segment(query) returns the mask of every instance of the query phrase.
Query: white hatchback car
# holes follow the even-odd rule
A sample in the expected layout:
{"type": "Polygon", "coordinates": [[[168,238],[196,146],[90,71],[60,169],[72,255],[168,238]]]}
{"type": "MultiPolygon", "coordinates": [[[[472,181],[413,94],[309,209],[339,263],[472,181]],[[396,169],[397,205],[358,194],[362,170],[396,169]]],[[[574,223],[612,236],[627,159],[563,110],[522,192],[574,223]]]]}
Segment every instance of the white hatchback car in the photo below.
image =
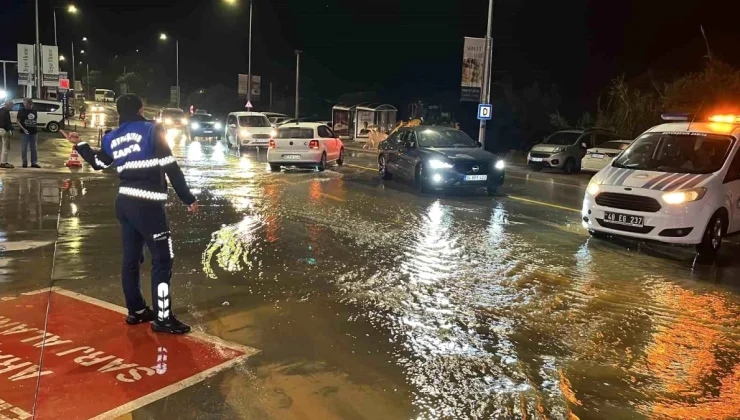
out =
{"type": "MultiPolygon", "coordinates": [[[[33,101],[34,105],[33,106],[37,113],[37,125],[38,129],[44,129],[50,132],[54,133],[58,132],[63,125],[63,111],[61,102],[47,100],[35,99],[33,101]]],[[[17,125],[17,112],[24,106],[23,103],[24,99],[15,99],[10,113],[11,119],[14,125],[17,125]]]]}
{"type": "Polygon", "coordinates": [[[270,141],[276,134],[273,126],[270,122],[267,116],[262,113],[252,112],[231,112],[227,118],[225,132],[224,136],[228,147],[268,147],[270,141]]]}
{"type": "MultiPolygon", "coordinates": [[[[711,116],[709,122],[674,122],[653,127],[639,137],[621,154],[592,178],[585,195],[582,212],[583,225],[594,237],[612,235],[681,245],[695,245],[698,255],[713,258],[719,250],[724,236],[740,232],[740,116],[711,116]]],[[[675,121],[688,117],[665,115],[664,119],[675,121]]]]}
{"type": "Polygon", "coordinates": [[[601,170],[605,167],[616,157],[631,144],[634,140],[613,140],[602,144],[594,148],[588,149],[581,163],[581,170],[585,172],[597,172],[601,170]]]}
{"type": "Polygon", "coordinates": [[[279,127],[275,138],[270,140],[267,156],[267,160],[272,171],[279,171],[284,166],[291,166],[309,168],[315,168],[322,172],[326,167],[328,162],[334,161],[341,166],[344,162],[344,144],[328,126],[320,123],[291,123],[279,127]]]}

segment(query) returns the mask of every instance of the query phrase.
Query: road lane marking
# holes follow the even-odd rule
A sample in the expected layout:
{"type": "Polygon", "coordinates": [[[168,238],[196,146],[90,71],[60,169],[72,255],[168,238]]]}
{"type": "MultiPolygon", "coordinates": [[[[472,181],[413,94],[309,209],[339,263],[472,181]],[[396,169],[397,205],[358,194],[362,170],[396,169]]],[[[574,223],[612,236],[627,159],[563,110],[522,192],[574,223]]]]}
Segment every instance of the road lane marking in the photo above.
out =
{"type": "Polygon", "coordinates": [[[359,165],[349,164],[345,164],[346,166],[353,167],[369,171],[375,171],[378,169],[374,168],[371,168],[359,165]]]}
{"type": "Polygon", "coordinates": [[[321,194],[321,195],[327,198],[337,201],[341,202],[345,202],[346,200],[336,196],[324,193],[321,194]]]}
{"type": "Polygon", "coordinates": [[[517,176],[507,174],[505,178],[511,178],[520,179],[524,180],[529,181],[544,183],[555,185],[558,185],[578,188],[583,189],[584,189],[588,186],[584,185],[579,185],[569,184],[551,181],[541,180],[530,178],[528,178],[517,176]]]}
{"type": "Polygon", "coordinates": [[[574,212],[581,213],[580,209],[571,208],[550,203],[525,198],[521,197],[508,195],[507,197],[511,199],[532,204],[540,205],[559,209],[574,212]]]}

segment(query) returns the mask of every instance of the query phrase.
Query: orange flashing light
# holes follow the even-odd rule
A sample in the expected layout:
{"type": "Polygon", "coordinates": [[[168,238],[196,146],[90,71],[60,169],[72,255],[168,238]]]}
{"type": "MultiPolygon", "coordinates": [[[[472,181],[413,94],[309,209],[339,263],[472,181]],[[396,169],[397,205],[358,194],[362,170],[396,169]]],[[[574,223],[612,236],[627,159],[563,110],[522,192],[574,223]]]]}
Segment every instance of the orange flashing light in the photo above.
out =
{"type": "Polygon", "coordinates": [[[709,121],[719,123],[740,124],[740,115],[713,115],[709,117],[709,121]]]}

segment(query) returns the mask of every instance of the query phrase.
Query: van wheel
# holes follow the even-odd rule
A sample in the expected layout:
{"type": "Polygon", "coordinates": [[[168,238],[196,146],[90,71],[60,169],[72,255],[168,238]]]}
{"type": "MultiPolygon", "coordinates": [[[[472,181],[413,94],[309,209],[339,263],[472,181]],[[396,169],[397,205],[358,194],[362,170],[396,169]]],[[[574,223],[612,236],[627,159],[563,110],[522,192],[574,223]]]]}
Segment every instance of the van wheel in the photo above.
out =
{"type": "Polygon", "coordinates": [[[317,169],[319,172],[323,172],[326,168],[326,162],[327,156],[326,158],[326,153],[323,153],[320,161],[318,165],[317,164],[317,169]]]}
{"type": "Polygon", "coordinates": [[[572,158],[567,158],[565,162],[563,168],[563,172],[567,174],[573,174],[576,170],[576,163],[574,159],[572,158]]]}
{"type": "Polygon", "coordinates": [[[727,217],[721,210],[713,215],[706,228],[701,243],[696,246],[696,251],[699,257],[701,258],[714,260],[716,257],[722,245],[722,240],[726,233],[728,224],[727,217]]]}
{"type": "Polygon", "coordinates": [[[344,163],[344,148],[341,148],[340,151],[339,157],[336,162],[338,166],[342,166],[344,163]]]}
{"type": "Polygon", "coordinates": [[[55,122],[51,122],[47,124],[47,130],[52,133],[56,133],[59,132],[60,128],[60,127],[59,123],[55,122]]]}

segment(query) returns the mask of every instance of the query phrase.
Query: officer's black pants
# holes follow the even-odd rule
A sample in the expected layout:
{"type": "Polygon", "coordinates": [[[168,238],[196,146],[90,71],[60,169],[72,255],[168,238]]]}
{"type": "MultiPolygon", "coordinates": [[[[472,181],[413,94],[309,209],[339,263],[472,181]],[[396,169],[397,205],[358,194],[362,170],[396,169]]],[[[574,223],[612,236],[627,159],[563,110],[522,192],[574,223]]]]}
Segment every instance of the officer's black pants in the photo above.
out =
{"type": "Polygon", "coordinates": [[[142,310],[147,306],[141,291],[140,266],[143,259],[143,248],[145,244],[149,248],[152,258],[152,267],[151,280],[153,308],[158,320],[167,320],[171,314],[170,282],[173,260],[172,242],[165,210],[164,203],[140,199],[119,195],[115,202],[116,214],[121,226],[123,246],[122,282],[126,303],[129,313],[142,310]]]}

